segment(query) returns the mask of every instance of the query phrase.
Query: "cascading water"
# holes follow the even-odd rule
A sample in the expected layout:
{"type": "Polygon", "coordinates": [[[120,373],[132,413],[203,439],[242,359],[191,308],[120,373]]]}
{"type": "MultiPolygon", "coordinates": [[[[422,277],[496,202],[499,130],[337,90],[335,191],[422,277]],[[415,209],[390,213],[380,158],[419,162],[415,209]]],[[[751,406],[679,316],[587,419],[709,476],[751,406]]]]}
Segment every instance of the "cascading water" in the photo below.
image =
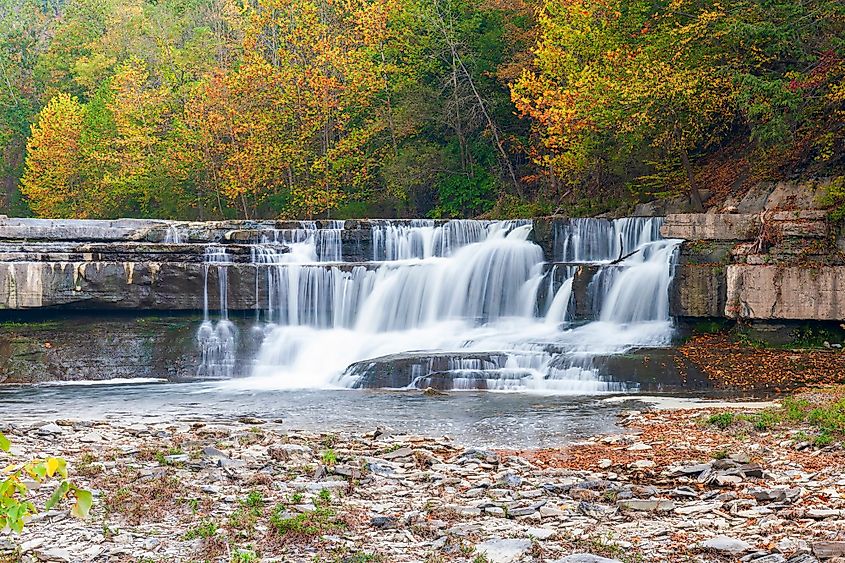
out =
{"type": "Polygon", "coordinates": [[[436,226],[434,220],[415,219],[405,223],[395,223],[391,221],[376,222],[373,226],[373,261],[386,261],[405,260],[414,258],[447,257],[458,249],[473,243],[481,242],[493,233],[504,232],[505,234],[518,227],[528,225],[531,221],[449,221],[436,226]]]}
{"type": "Polygon", "coordinates": [[[228,267],[231,261],[224,247],[215,245],[206,248],[204,272],[204,302],[203,321],[198,331],[197,336],[201,355],[198,373],[199,377],[216,378],[233,377],[236,359],[236,347],[237,329],[228,316],[228,267]],[[212,271],[216,273],[218,284],[219,319],[215,322],[211,319],[209,300],[209,278],[212,271]]]}
{"type": "Polygon", "coordinates": [[[585,218],[569,219],[556,224],[554,232],[554,256],[559,262],[572,263],[589,263],[617,259],[643,245],[660,239],[659,230],[664,219],[658,217],[652,218],[631,217],[612,220],[585,218]]]}
{"type": "Polygon", "coordinates": [[[590,284],[590,299],[596,315],[600,320],[622,322],[668,320],[668,286],[671,279],[670,268],[676,242],[661,240],[659,233],[663,218],[627,218],[612,220],[578,218],[559,223],[555,226],[554,253],[559,263],[553,265],[549,274],[549,304],[546,317],[549,322],[570,321],[570,305],[573,279],[580,263],[598,265],[599,269],[590,284]],[[555,294],[553,289],[557,278],[561,273],[564,280],[555,294]]]}
{"type": "Polygon", "coordinates": [[[169,225],[166,231],[165,237],[163,241],[166,244],[179,244],[182,242],[182,238],[177,227],[174,225],[169,225]]]}
{"type": "Polygon", "coordinates": [[[261,242],[265,244],[270,243],[279,243],[289,245],[302,245],[309,248],[311,261],[332,262],[342,262],[342,237],[345,221],[341,220],[329,221],[324,228],[318,228],[316,221],[299,221],[299,228],[291,229],[268,229],[261,242]]]}
{"type": "MultiPolygon", "coordinates": [[[[379,386],[470,388],[587,393],[624,390],[624,386],[600,378],[593,364],[593,357],[621,353],[633,347],[668,344],[672,332],[668,312],[668,288],[675,242],[659,240],[660,219],[612,220],[572,220],[556,231],[556,254],[562,262],[545,271],[541,248],[529,240],[531,222],[451,221],[439,224],[431,220],[376,222],[372,228],[372,261],[365,264],[338,263],[342,257],[342,222],[318,228],[316,224],[301,222],[301,230],[269,230],[263,244],[253,245],[253,262],[257,268],[256,297],[263,341],[250,378],[232,380],[228,386],[284,388],[379,386]],[[582,326],[573,324],[569,306],[576,263],[601,263],[595,286],[604,288],[594,301],[602,306],[595,321],[582,326]],[[386,365],[386,373],[398,373],[406,365],[407,379],[379,385],[376,373],[386,365]],[[495,354],[496,362],[478,360],[478,354],[495,354]]],[[[231,338],[207,338],[208,342],[225,342],[203,353],[207,373],[231,372],[235,342],[233,329],[231,338]]],[[[228,320],[224,311],[213,332],[208,318],[199,332],[217,335],[217,327],[228,320]]],[[[210,253],[207,268],[216,261],[210,253]]]]}

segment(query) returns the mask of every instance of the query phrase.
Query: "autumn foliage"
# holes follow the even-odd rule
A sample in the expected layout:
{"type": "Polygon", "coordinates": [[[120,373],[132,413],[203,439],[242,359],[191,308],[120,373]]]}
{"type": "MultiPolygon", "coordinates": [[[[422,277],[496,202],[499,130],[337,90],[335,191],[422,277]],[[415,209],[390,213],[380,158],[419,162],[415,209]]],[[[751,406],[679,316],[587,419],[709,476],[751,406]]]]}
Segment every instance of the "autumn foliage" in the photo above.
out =
{"type": "Polygon", "coordinates": [[[754,162],[759,176],[842,173],[845,102],[845,7],[835,0],[717,2],[710,0],[255,0],[68,0],[60,3],[11,0],[0,8],[0,152],[3,156],[0,210],[56,217],[160,216],[185,218],[416,215],[439,217],[549,213],[558,210],[596,212],[641,195],[689,193],[692,207],[700,206],[701,169],[711,156],[743,146],[742,167],[754,162]]]}

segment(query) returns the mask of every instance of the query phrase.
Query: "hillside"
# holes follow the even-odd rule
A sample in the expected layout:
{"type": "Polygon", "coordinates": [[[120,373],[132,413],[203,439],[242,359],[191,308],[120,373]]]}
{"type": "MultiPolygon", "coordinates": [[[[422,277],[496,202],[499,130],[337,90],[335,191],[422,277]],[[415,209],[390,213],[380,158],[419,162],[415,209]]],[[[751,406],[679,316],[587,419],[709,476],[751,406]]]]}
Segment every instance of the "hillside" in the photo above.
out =
{"type": "MultiPolygon", "coordinates": [[[[762,182],[842,176],[845,105],[845,6],[837,0],[743,0],[725,5],[711,0],[434,0],[258,0],[242,5],[234,0],[50,0],[9,0],[0,6],[0,148],[2,154],[0,212],[53,217],[154,217],[192,219],[278,217],[450,217],[620,213],[638,201],[689,193],[691,209],[720,203],[726,196],[762,182]]],[[[844,200],[840,182],[826,203],[838,207],[844,200]]]]}

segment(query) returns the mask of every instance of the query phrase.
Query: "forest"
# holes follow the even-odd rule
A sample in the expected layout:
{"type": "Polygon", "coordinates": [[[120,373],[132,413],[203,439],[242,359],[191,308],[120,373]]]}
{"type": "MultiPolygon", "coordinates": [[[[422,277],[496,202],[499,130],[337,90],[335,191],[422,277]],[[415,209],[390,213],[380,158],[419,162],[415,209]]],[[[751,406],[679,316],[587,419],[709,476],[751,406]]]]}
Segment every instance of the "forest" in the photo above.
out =
{"type": "MultiPolygon", "coordinates": [[[[691,209],[702,208],[701,191],[714,185],[842,173],[845,131],[845,4],[837,0],[339,0],[0,0],[0,213],[71,218],[152,217],[188,219],[280,217],[513,217],[555,213],[598,214],[641,199],[688,193],[691,209]]],[[[844,189],[829,194],[834,204],[845,201],[844,189]]]]}

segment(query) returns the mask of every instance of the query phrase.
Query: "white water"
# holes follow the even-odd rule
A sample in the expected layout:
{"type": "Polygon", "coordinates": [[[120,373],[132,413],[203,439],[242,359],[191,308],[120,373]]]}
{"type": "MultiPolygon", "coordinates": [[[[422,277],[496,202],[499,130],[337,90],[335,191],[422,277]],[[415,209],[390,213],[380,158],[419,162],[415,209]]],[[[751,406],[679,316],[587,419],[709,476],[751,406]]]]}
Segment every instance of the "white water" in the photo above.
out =
{"type": "Polygon", "coordinates": [[[268,229],[261,242],[265,244],[272,243],[283,244],[298,248],[293,252],[299,252],[301,261],[342,262],[342,241],[341,237],[345,221],[330,221],[327,227],[320,229],[315,221],[301,221],[298,229],[268,229]]]}
{"type": "MultiPolygon", "coordinates": [[[[436,378],[450,380],[448,387],[580,394],[624,390],[624,386],[600,378],[593,364],[594,357],[621,353],[639,346],[668,346],[672,334],[667,299],[675,242],[658,240],[659,219],[630,219],[614,221],[576,220],[556,232],[556,251],[560,257],[580,262],[606,262],[640,249],[620,263],[602,267],[591,287],[598,320],[581,326],[571,324],[570,300],[575,266],[558,264],[565,279],[556,291],[552,272],[544,274],[542,251],[529,240],[530,222],[451,221],[437,226],[433,221],[389,222],[375,224],[372,233],[373,254],[380,265],[324,264],[342,259],[342,223],[323,230],[307,225],[290,232],[268,230],[266,243],[253,246],[253,261],[261,271],[255,295],[266,295],[266,302],[259,305],[257,329],[264,338],[250,377],[230,379],[220,385],[246,389],[277,389],[351,387],[361,384],[373,359],[395,354],[422,352],[422,357],[468,353],[495,353],[507,360],[491,364],[475,359],[449,359],[444,373],[431,373],[430,362],[412,366],[409,387],[426,387],[436,378]],[[292,251],[283,254],[278,242],[286,242],[292,251]]],[[[236,333],[221,298],[220,320],[214,325],[209,317],[206,294],[206,317],[199,336],[203,351],[202,375],[230,378],[235,365],[236,333]]],[[[218,275],[220,295],[225,295],[225,263],[214,248],[206,256],[218,275]]]]}
{"type": "Polygon", "coordinates": [[[216,378],[227,378],[233,376],[236,362],[237,336],[237,328],[228,318],[228,282],[227,267],[231,262],[223,246],[209,246],[206,251],[204,291],[204,310],[203,321],[197,333],[197,337],[201,354],[198,376],[216,378]],[[209,279],[211,270],[216,273],[218,283],[217,292],[219,303],[219,318],[215,323],[211,318],[209,300],[209,279]]]}
{"type": "Polygon", "coordinates": [[[178,244],[182,243],[181,235],[175,225],[170,225],[167,229],[165,237],[163,241],[166,244],[178,244]]]}

